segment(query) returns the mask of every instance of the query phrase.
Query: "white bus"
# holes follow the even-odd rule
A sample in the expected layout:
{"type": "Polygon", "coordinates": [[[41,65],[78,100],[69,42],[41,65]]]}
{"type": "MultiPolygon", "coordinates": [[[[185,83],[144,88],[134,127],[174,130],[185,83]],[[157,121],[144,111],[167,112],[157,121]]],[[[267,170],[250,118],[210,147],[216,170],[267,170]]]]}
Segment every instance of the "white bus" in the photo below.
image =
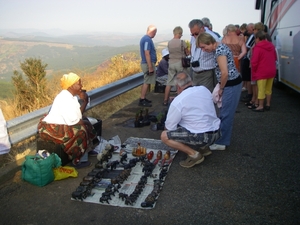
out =
{"type": "Polygon", "coordinates": [[[282,83],[286,85],[300,93],[300,0],[256,0],[256,4],[255,7],[257,10],[261,10],[261,22],[268,26],[272,41],[276,48],[277,52],[278,61],[277,68],[277,75],[274,81],[274,85],[282,83]]]}

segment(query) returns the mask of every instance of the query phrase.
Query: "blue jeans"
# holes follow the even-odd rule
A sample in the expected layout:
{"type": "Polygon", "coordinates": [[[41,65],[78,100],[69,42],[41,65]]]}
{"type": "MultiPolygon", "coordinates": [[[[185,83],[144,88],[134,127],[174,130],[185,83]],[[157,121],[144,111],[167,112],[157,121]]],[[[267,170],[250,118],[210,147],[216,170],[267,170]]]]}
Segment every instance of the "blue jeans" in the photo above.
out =
{"type": "Polygon", "coordinates": [[[230,145],[230,141],[232,133],[233,123],[234,117],[238,103],[239,103],[241,93],[242,83],[239,84],[234,86],[225,87],[223,92],[222,99],[222,106],[220,109],[220,113],[219,117],[221,121],[220,128],[221,132],[221,136],[215,143],[215,144],[224,145],[230,145]]]}
{"type": "Polygon", "coordinates": [[[80,162],[87,162],[88,160],[88,152],[86,151],[80,159],[79,163],[80,162]]]}

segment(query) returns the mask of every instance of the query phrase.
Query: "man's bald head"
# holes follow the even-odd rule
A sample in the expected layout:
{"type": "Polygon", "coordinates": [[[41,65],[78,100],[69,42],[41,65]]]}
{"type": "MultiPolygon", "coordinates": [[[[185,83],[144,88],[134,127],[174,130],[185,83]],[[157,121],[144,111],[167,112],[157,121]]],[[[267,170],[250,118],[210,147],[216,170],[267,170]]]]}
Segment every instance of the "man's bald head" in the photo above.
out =
{"type": "Polygon", "coordinates": [[[150,25],[149,27],[148,25],[147,31],[147,35],[152,38],[154,38],[156,34],[157,30],[156,26],[152,25],[150,25]]]}

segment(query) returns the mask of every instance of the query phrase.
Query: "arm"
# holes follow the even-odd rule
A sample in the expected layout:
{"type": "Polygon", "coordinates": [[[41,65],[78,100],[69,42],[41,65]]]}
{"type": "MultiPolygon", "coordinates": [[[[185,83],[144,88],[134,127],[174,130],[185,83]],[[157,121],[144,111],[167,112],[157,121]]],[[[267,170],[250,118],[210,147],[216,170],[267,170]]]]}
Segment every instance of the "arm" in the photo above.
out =
{"type": "Polygon", "coordinates": [[[219,66],[221,73],[220,87],[219,94],[221,96],[223,92],[223,90],[227,82],[228,78],[228,72],[227,57],[225,55],[221,55],[217,57],[217,62],[219,66]]]}
{"type": "Polygon", "coordinates": [[[81,91],[79,95],[78,95],[80,99],[80,105],[81,103],[80,110],[82,114],[83,114],[85,110],[88,103],[88,96],[86,92],[87,91],[81,91]]]}
{"type": "Polygon", "coordinates": [[[252,73],[254,74],[256,73],[259,62],[259,57],[258,53],[259,55],[258,49],[254,48],[253,47],[252,54],[250,62],[252,73]]]}
{"type": "Polygon", "coordinates": [[[184,51],[185,55],[188,56],[190,55],[190,49],[188,47],[186,42],[182,40],[184,51]]]}
{"type": "Polygon", "coordinates": [[[188,56],[190,55],[190,50],[187,48],[185,48],[185,55],[188,56]]]}
{"type": "Polygon", "coordinates": [[[179,110],[171,104],[169,109],[168,112],[165,123],[165,129],[168,130],[176,130],[178,125],[181,120],[181,112],[177,111],[179,110]]]}
{"type": "Polygon", "coordinates": [[[246,54],[247,53],[247,49],[244,41],[242,41],[241,46],[241,52],[239,56],[238,57],[239,60],[243,58],[246,54]]]}

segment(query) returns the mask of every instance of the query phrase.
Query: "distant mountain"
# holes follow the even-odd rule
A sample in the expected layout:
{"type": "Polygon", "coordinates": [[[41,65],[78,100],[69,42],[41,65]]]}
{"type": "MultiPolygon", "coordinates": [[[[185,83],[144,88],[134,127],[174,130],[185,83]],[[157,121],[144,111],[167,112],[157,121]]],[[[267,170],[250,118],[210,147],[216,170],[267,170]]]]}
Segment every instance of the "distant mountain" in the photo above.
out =
{"type": "MultiPolygon", "coordinates": [[[[105,46],[120,47],[130,45],[138,45],[140,40],[143,35],[135,34],[113,33],[104,32],[84,33],[70,33],[64,32],[60,30],[53,30],[41,31],[33,29],[14,30],[0,29],[0,36],[5,39],[9,39],[17,41],[28,41],[39,42],[41,41],[46,42],[63,43],[82,46],[105,46]]],[[[155,38],[154,41],[155,43],[169,40],[174,36],[171,34],[162,34],[158,33],[155,38]]]]}
{"type": "Polygon", "coordinates": [[[39,39],[39,41],[35,41],[35,39],[28,36],[24,40],[20,39],[4,38],[0,39],[0,78],[4,81],[10,80],[14,70],[21,71],[20,66],[20,62],[24,62],[25,58],[37,58],[42,60],[42,62],[48,64],[46,69],[48,70],[47,74],[49,75],[53,72],[58,71],[69,71],[74,69],[89,72],[94,71],[100,64],[116,55],[131,52],[138,53],[139,45],[129,45],[120,47],[104,46],[83,46],[67,44],[39,39]]]}
{"type": "MultiPolygon", "coordinates": [[[[47,75],[57,71],[69,71],[75,69],[90,72],[96,68],[102,63],[108,60],[115,55],[130,52],[136,52],[139,58],[139,41],[143,35],[137,34],[111,33],[106,32],[88,33],[72,33],[54,29],[45,31],[33,29],[22,29],[16,30],[0,29],[0,79],[4,82],[10,82],[14,70],[20,71],[20,62],[24,62],[25,59],[31,57],[41,59],[43,63],[48,64],[47,68],[47,75]]],[[[166,47],[166,42],[174,37],[170,34],[162,34],[158,33],[153,39],[159,52],[166,47]]]]}

